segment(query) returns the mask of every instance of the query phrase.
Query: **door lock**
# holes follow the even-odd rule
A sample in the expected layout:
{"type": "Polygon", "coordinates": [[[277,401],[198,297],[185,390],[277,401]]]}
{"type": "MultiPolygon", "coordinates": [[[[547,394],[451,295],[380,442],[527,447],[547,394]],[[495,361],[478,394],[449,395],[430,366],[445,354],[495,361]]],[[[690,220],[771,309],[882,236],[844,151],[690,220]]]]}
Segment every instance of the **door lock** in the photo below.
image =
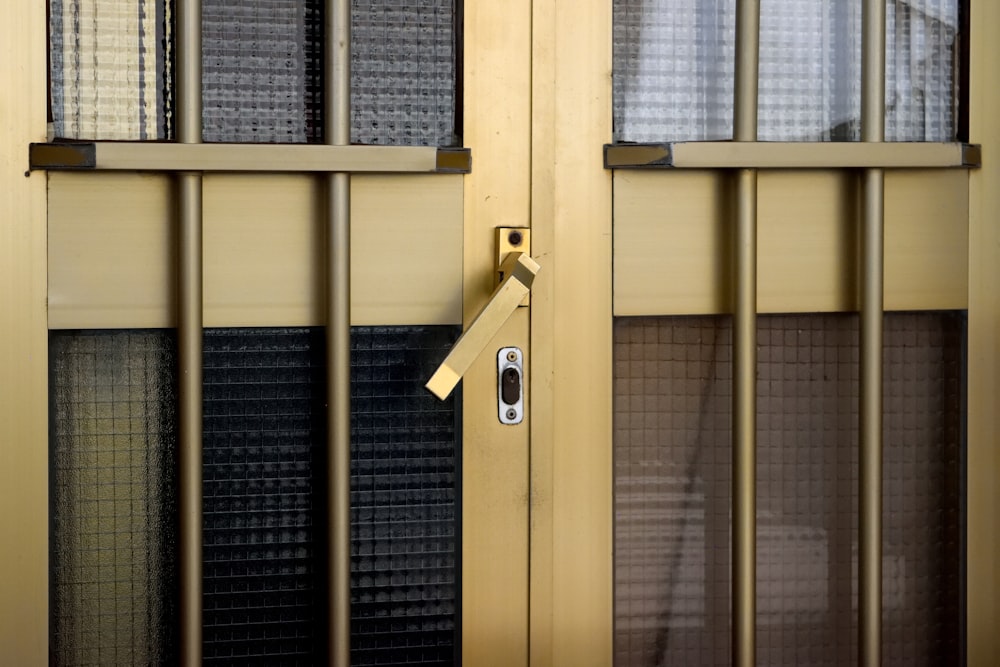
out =
{"type": "MultiPolygon", "coordinates": [[[[462,377],[480,354],[484,350],[513,312],[517,310],[528,295],[539,266],[526,252],[508,252],[500,268],[503,279],[486,305],[470,326],[462,335],[427,383],[426,388],[442,400],[448,397],[462,377]]],[[[502,360],[516,368],[517,376],[516,390],[523,399],[523,375],[521,371],[521,352],[516,348],[504,348],[502,360]],[[506,356],[512,350],[516,356],[515,361],[507,361],[506,356]]],[[[512,424],[519,423],[523,417],[523,401],[504,404],[519,412],[510,420],[506,420],[506,409],[501,412],[501,421],[512,424]]],[[[508,397],[513,397],[515,387],[513,375],[508,375],[511,384],[506,388],[508,397]]],[[[500,385],[498,393],[499,400],[503,399],[504,387],[500,385]]]]}
{"type": "Polygon", "coordinates": [[[504,347],[499,350],[497,359],[498,365],[498,415],[501,423],[510,425],[522,423],[524,417],[523,358],[521,350],[515,347],[504,347]]]}

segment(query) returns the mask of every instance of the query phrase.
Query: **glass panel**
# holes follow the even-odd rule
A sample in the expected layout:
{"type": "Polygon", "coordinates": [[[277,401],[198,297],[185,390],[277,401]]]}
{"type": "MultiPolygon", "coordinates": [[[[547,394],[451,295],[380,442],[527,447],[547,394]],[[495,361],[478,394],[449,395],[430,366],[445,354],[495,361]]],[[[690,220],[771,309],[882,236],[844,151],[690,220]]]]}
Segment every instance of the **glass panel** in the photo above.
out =
{"type": "MultiPolygon", "coordinates": [[[[173,664],[176,650],[176,496],[175,361],[173,336],[166,332],[61,332],[52,334],[53,447],[53,656],[58,664],[173,664]]],[[[204,661],[209,664],[315,664],[323,650],[323,460],[325,444],[324,335],[322,329],[207,329],[204,340],[204,661]]],[[[458,658],[458,398],[440,402],[422,386],[460,334],[457,327],[352,328],[352,665],[401,664],[452,665],[458,658]]]]}
{"type": "Polygon", "coordinates": [[[272,142],[301,143],[322,140],[322,124],[320,108],[322,101],[322,0],[203,0],[203,140],[210,142],[272,142]]]}
{"type": "MultiPolygon", "coordinates": [[[[614,0],[614,98],[615,140],[620,141],[668,141],[732,139],[735,0],[614,0]]],[[[838,141],[859,139],[861,18],[861,0],[761,0],[759,139],[775,141],[838,141]]],[[[955,134],[955,50],[958,31],[958,0],[887,0],[886,140],[893,141],[952,141],[955,134]]]]}
{"type": "Polygon", "coordinates": [[[50,336],[52,409],[51,426],[52,495],[51,596],[51,655],[53,664],[175,664],[176,572],[175,546],[176,522],[176,433],[173,409],[176,397],[174,343],[169,332],[55,332],[50,336]]]}
{"type": "MultiPolygon", "coordinates": [[[[621,318],[615,322],[615,665],[728,665],[730,661],[730,495],[731,325],[728,317],[621,318]]],[[[857,409],[857,317],[850,315],[766,316],[759,319],[758,420],[758,658],[761,664],[799,666],[853,663],[856,659],[857,409]]],[[[961,585],[961,398],[963,315],[947,313],[891,314],[885,319],[884,656],[885,665],[957,664],[962,638],[959,624],[961,585]]]]}
{"type": "Polygon", "coordinates": [[[456,135],[456,90],[457,52],[455,0],[352,0],[352,141],[356,143],[449,146],[462,143],[456,135]]]}
{"type": "Polygon", "coordinates": [[[422,386],[461,334],[457,327],[352,327],[352,665],[420,664],[444,666],[458,663],[458,493],[459,398],[454,395],[442,403],[422,386]]]}
{"type": "MultiPolygon", "coordinates": [[[[323,0],[203,0],[203,137],[206,142],[322,142],[323,0]]],[[[172,0],[49,0],[52,117],[56,137],[96,139],[168,139],[172,137],[172,0]]],[[[352,139],[354,143],[414,145],[456,145],[456,83],[457,61],[456,14],[453,0],[354,0],[352,8],[352,139]]]]}

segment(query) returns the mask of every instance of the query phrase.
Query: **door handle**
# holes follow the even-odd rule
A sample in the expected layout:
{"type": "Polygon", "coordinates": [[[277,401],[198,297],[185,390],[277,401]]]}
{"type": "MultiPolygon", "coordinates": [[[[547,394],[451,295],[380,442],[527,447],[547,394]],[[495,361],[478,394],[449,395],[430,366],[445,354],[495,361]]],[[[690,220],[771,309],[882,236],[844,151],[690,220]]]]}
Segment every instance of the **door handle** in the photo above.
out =
{"type": "Polygon", "coordinates": [[[469,327],[459,338],[447,356],[426,384],[426,388],[441,400],[446,399],[465,373],[529,293],[533,281],[540,267],[530,256],[522,252],[511,252],[500,266],[502,280],[486,304],[469,327]]]}

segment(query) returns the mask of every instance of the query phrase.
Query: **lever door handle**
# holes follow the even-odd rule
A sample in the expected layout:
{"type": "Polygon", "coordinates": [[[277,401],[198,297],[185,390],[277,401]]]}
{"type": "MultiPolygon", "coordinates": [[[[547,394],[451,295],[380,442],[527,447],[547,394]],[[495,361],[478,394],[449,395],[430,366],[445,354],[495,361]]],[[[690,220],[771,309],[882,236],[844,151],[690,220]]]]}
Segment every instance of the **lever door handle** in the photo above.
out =
{"type": "Polygon", "coordinates": [[[444,360],[425,386],[430,391],[441,400],[446,399],[465,373],[528,294],[533,281],[540,267],[529,255],[515,251],[507,256],[500,269],[503,278],[488,302],[469,327],[460,337],[444,360]]]}

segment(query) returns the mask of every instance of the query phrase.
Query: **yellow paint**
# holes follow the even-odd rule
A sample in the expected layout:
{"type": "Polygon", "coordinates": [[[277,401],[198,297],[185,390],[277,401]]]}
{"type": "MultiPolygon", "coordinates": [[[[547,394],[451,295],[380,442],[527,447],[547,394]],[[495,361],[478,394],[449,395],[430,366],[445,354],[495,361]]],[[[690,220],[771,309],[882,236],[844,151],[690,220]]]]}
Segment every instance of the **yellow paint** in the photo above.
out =
{"type": "Polygon", "coordinates": [[[971,2],[970,139],[983,144],[983,168],[971,174],[969,205],[970,213],[968,396],[968,461],[967,574],[968,664],[972,667],[992,667],[1000,663],[1000,537],[1000,418],[997,413],[1000,393],[1000,122],[1000,88],[997,84],[997,64],[1000,60],[1000,6],[993,2],[971,2]]]}
{"type": "Polygon", "coordinates": [[[47,367],[45,244],[45,173],[26,174],[29,142],[46,140],[46,4],[35,0],[7,0],[0,11],[0,395],[0,521],[6,546],[0,550],[0,649],[3,663],[27,667],[47,665],[48,627],[48,524],[47,367]]]}

